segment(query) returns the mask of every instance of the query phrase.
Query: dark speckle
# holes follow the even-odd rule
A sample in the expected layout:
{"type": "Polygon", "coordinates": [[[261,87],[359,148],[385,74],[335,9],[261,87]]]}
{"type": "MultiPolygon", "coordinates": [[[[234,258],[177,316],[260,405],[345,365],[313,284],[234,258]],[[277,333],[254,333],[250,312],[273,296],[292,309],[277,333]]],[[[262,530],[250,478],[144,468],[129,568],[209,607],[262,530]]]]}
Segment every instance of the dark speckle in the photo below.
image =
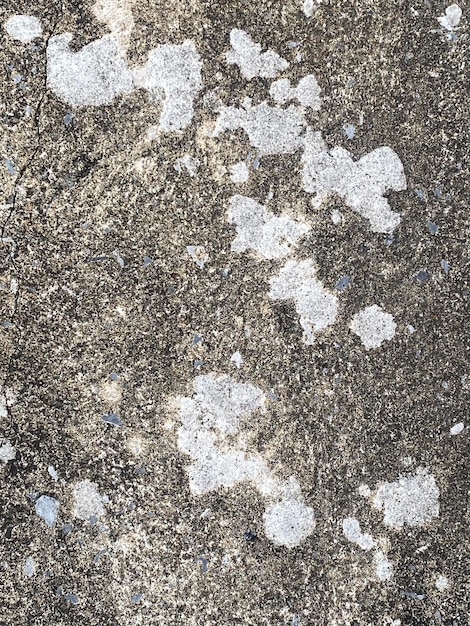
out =
{"type": "Polygon", "coordinates": [[[257,535],[253,532],[250,530],[248,530],[244,532],[243,536],[244,540],[248,542],[252,542],[256,540],[257,539],[257,535]]]}

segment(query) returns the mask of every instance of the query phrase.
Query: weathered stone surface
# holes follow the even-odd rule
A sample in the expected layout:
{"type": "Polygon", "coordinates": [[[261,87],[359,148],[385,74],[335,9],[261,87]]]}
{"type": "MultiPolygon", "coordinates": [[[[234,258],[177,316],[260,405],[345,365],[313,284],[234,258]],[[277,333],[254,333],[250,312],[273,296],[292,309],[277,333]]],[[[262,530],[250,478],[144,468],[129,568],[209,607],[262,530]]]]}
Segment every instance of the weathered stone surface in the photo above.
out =
{"type": "Polygon", "coordinates": [[[141,0],[47,1],[6,0],[1,4],[0,331],[0,624],[130,626],[166,624],[199,625],[468,625],[470,592],[469,573],[469,224],[468,3],[417,2],[277,0],[263,3],[141,0]],[[278,299],[272,292],[286,268],[301,268],[278,299]],[[235,198],[257,215],[245,224],[235,198]]]}

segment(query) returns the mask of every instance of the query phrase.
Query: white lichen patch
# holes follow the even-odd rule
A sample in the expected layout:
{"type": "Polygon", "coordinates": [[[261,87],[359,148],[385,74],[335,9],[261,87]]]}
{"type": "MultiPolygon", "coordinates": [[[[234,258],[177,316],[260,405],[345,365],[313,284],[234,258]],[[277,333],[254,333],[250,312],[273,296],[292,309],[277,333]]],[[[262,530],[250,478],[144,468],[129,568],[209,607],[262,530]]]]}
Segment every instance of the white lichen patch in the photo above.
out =
{"type": "Polygon", "coordinates": [[[308,107],[315,111],[321,110],[321,100],[320,96],[321,90],[319,85],[314,75],[307,75],[301,79],[296,87],[292,87],[289,79],[280,79],[272,83],[270,89],[270,96],[277,104],[283,104],[296,99],[302,106],[308,107]]]}
{"type": "Polygon", "coordinates": [[[286,215],[278,217],[251,198],[240,195],[234,195],[231,199],[228,214],[228,221],[236,225],[237,237],[232,241],[231,248],[233,252],[244,252],[252,249],[266,259],[282,258],[290,254],[292,247],[308,232],[309,228],[305,223],[296,221],[286,215]]]}
{"type": "Polygon", "coordinates": [[[90,43],[77,52],[70,51],[69,44],[73,37],[71,33],[64,33],[50,38],[46,51],[47,61],[47,86],[62,100],[73,107],[84,106],[98,106],[111,103],[118,95],[130,93],[134,87],[132,74],[127,66],[121,49],[110,34],[90,43]]]}
{"type": "Polygon", "coordinates": [[[132,10],[132,3],[128,0],[96,0],[92,9],[94,14],[98,20],[107,25],[110,31],[110,36],[114,38],[119,45],[123,50],[127,50],[134,25],[134,20],[132,10]]]}
{"type": "Polygon", "coordinates": [[[386,312],[380,307],[376,305],[372,305],[363,309],[354,316],[351,322],[351,329],[356,335],[360,337],[362,344],[368,349],[377,348],[385,341],[389,341],[394,337],[396,330],[396,325],[392,315],[386,312]]]}
{"type": "Polygon", "coordinates": [[[374,557],[375,571],[377,578],[382,581],[386,581],[391,579],[393,574],[393,566],[392,564],[381,550],[380,550],[375,553],[374,557]]]}
{"type": "Polygon", "coordinates": [[[389,147],[379,147],[355,162],[347,150],[337,147],[329,151],[319,132],[314,132],[309,128],[306,135],[302,160],[303,169],[302,176],[304,189],[309,193],[316,193],[322,196],[329,193],[337,193],[348,206],[369,221],[373,232],[390,233],[400,224],[400,215],[390,209],[388,201],[383,195],[390,190],[398,191],[406,189],[406,180],[402,164],[397,154],[389,147]]]}
{"type": "Polygon", "coordinates": [[[162,103],[162,111],[159,123],[160,131],[178,131],[187,127],[193,118],[194,110],[193,103],[202,87],[201,71],[202,67],[202,62],[193,42],[187,39],[181,44],[163,44],[150,51],[147,62],[144,66],[134,70],[133,74],[136,87],[144,88],[149,91],[150,95],[154,100],[162,103]]]}
{"type": "Polygon", "coordinates": [[[271,279],[269,297],[275,300],[294,300],[296,310],[300,317],[300,323],[305,332],[304,338],[307,344],[312,344],[314,340],[314,333],[324,329],[335,322],[338,309],[338,301],[336,296],[324,288],[321,282],[316,277],[316,271],[311,261],[307,260],[303,261],[289,260],[281,269],[279,275],[271,279]]]}
{"type": "Polygon", "coordinates": [[[192,245],[185,247],[189,255],[199,268],[203,269],[205,264],[209,261],[209,256],[204,246],[200,245],[192,245]]]}
{"type": "Polygon", "coordinates": [[[272,540],[279,544],[291,547],[301,542],[313,529],[315,524],[313,510],[305,504],[298,482],[292,477],[286,481],[278,479],[261,456],[246,449],[246,444],[239,434],[240,422],[249,418],[255,411],[263,408],[266,399],[262,391],[249,383],[238,383],[229,376],[206,375],[197,377],[194,382],[195,392],[192,398],[185,397],[180,399],[179,407],[181,423],[178,433],[178,448],[191,457],[192,463],[187,469],[191,491],[198,495],[222,488],[229,488],[240,482],[250,482],[269,503],[264,516],[266,534],[272,540]]]}
{"type": "Polygon", "coordinates": [[[454,3],[446,8],[445,14],[437,18],[442,27],[449,31],[455,30],[458,26],[460,22],[462,15],[462,10],[459,5],[454,3]]]}
{"type": "Polygon", "coordinates": [[[264,78],[274,78],[289,66],[289,63],[273,51],[269,50],[263,53],[261,45],[253,41],[249,34],[242,30],[237,29],[233,29],[230,34],[230,42],[233,49],[226,53],[226,58],[229,64],[235,64],[239,67],[242,74],[246,79],[250,80],[257,76],[264,78]]]}
{"type": "Polygon", "coordinates": [[[367,551],[371,550],[375,544],[373,537],[367,533],[362,533],[358,519],[352,518],[345,518],[342,523],[342,528],[344,536],[351,542],[354,543],[364,550],[367,551]]]}
{"type": "Polygon", "coordinates": [[[99,494],[96,484],[86,479],[75,484],[73,492],[74,503],[73,512],[74,517],[86,521],[96,519],[105,514],[104,502],[106,502],[106,498],[105,498],[99,494]]]}
{"type": "Polygon", "coordinates": [[[436,588],[441,592],[445,591],[449,586],[449,581],[447,577],[442,575],[439,575],[436,580],[435,583],[436,588]]]}
{"type": "Polygon", "coordinates": [[[56,499],[49,496],[43,495],[36,500],[35,507],[36,514],[46,522],[47,526],[52,528],[55,524],[57,517],[60,504],[56,499]]]}
{"type": "Polygon", "coordinates": [[[11,443],[7,441],[7,442],[0,446],[0,462],[6,463],[15,459],[16,457],[16,449],[11,443]]]}
{"type": "Polygon", "coordinates": [[[248,180],[249,176],[249,169],[246,163],[242,161],[234,164],[230,166],[230,178],[233,183],[239,184],[243,184],[248,180]]]}
{"type": "Polygon", "coordinates": [[[276,154],[291,154],[297,151],[303,143],[302,134],[305,127],[305,121],[303,115],[292,105],[285,109],[277,106],[272,108],[265,102],[255,106],[251,106],[251,100],[246,98],[241,108],[223,106],[217,119],[213,134],[216,138],[220,133],[229,130],[236,130],[241,128],[247,133],[251,145],[257,148],[261,155],[276,154]]]}
{"type": "Polygon", "coordinates": [[[313,16],[314,8],[321,0],[303,0],[302,9],[306,17],[309,18],[313,16]]]}
{"type": "Polygon", "coordinates": [[[4,28],[10,37],[25,44],[30,42],[42,36],[42,26],[40,21],[37,17],[29,15],[12,15],[4,24],[4,28]]]}
{"type": "Polygon", "coordinates": [[[433,476],[422,468],[418,468],[415,475],[407,475],[394,482],[382,485],[377,491],[373,503],[376,508],[383,510],[383,523],[387,526],[398,529],[405,525],[412,526],[421,526],[431,521],[439,515],[439,489],[433,476]]]}

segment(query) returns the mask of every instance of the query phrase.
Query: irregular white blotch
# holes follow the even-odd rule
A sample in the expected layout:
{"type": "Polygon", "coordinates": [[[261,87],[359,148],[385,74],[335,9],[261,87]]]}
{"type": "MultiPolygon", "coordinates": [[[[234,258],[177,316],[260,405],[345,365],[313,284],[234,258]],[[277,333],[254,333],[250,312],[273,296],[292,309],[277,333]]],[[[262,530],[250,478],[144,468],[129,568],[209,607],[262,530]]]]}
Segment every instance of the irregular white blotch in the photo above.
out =
{"type": "Polygon", "coordinates": [[[279,107],[271,107],[264,102],[252,107],[250,99],[246,99],[242,108],[223,106],[217,119],[213,135],[218,136],[221,132],[243,128],[248,135],[251,145],[257,148],[261,155],[274,154],[291,154],[300,148],[303,142],[301,135],[305,126],[305,122],[301,113],[292,104],[286,109],[279,107]]]}
{"type": "Polygon", "coordinates": [[[393,574],[393,566],[391,562],[387,558],[382,551],[378,550],[374,556],[375,568],[376,574],[379,579],[383,581],[390,580],[393,574]]]}
{"type": "Polygon", "coordinates": [[[238,65],[242,74],[246,79],[250,80],[256,76],[267,78],[275,78],[278,73],[286,69],[290,64],[273,51],[269,50],[265,53],[261,53],[261,45],[254,42],[250,36],[245,31],[237,29],[233,29],[230,34],[230,42],[233,49],[226,53],[226,58],[228,63],[238,65]]]}
{"type": "Polygon", "coordinates": [[[272,82],[270,89],[270,94],[274,101],[281,105],[293,100],[297,100],[302,105],[317,111],[321,109],[320,87],[314,75],[307,75],[299,80],[297,87],[291,87],[290,79],[282,79],[272,82]]]}
{"type": "Polygon", "coordinates": [[[48,472],[51,477],[54,481],[57,481],[58,479],[58,474],[55,468],[51,465],[49,465],[47,469],[48,472]]]}
{"type": "Polygon", "coordinates": [[[199,268],[204,268],[205,263],[209,260],[209,256],[204,247],[205,246],[199,246],[191,245],[186,247],[187,252],[194,261],[199,268]]]}
{"type": "Polygon", "coordinates": [[[34,560],[31,556],[28,556],[25,561],[24,568],[23,566],[23,571],[28,577],[32,577],[34,574],[36,570],[36,564],[34,560]]]}
{"type": "Polygon", "coordinates": [[[92,9],[94,14],[98,20],[107,25],[111,32],[110,36],[114,38],[119,45],[126,51],[129,44],[131,34],[134,27],[134,20],[131,7],[132,3],[127,0],[96,0],[92,9]]]}
{"type": "Polygon", "coordinates": [[[396,325],[392,315],[386,312],[380,307],[376,305],[372,305],[363,309],[354,316],[351,323],[351,330],[360,337],[362,344],[368,349],[379,347],[384,341],[390,341],[396,333],[396,325]]]}
{"type": "Polygon", "coordinates": [[[390,209],[388,201],[384,196],[387,191],[392,190],[398,191],[406,189],[406,180],[402,164],[397,154],[390,147],[381,147],[371,152],[355,162],[347,150],[337,147],[329,151],[319,132],[314,132],[309,128],[306,135],[302,160],[303,169],[302,174],[304,190],[310,193],[336,193],[342,197],[347,205],[370,221],[372,232],[391,233],[400,222],[400,215],[390,209]]]}
{"type": "Polygon", "coordinates": [[[100,495],[97,489],[97,485],[86,479],[77,483],[76,484],[73,491],[74,501],[74,507],[73,512],[74,516],[82,520],[88,521],[91,518],[98,518],[105,514],[105,509],[103,504],[107,499],[100,495]]]}
{"type": "Polygon", "coordinates": [[[405,524],[411,526],[422,526],[439,515],[439,489],[433,476],[422,468],[418,468],[415,475],[407,475],[394,482],[382,485],[377,491],[373,504],[377,508],[382,509],[384,513],[383,524],[395,528],[402,528],[405,524]]]}
{"type": "Polygon", "coordinates": [[[193,42],[187,39],[181,45],[171,44],[163,44],[150,51],[147,62],[144,66],[134,70],[133,74],[136,87],[140,87],[149,91],[152,98],[162,103],[163,107],[159,123],[160,131],[178,131],[187,127],[191,122],[194,112],[193,103],[202,87],[201,73],[202,62],[193,42]]]}
{"type": "Polygon", "coordinates": [[[56,499],[45,495],[40,497],[39,497],[35,504],[35,508],[36,514],[44,520],[49,527],[53,527],[56,521],[60,504],[56,499]]]}
{"type": "Polygon", "coordinates": [[[438,576],[435,582],[436,589],[437,588],[440,592],[444,591],[448,588],[449,584],[448,578],[442,575],[441,575],[439,576],[438,576]]]}
{"type": "Polygon", "coordinates": [[[338,225],[340,224],[342,220],[342,216],[340,212],[336,209],[332,211],[331,215],[331,219],[333,223],[333,224],[338,225]]]}
{"type": "Polygon", "coordinates": [[[6,463],[16,458],[16,451],[15,447],[11,445],[8,441],[1,446],[0,447],[0,462],[6,463]]]}
{"type": "Polygon", "coordinates": [[[243,359],[241,353],[238,351],[237,351],[231,356],[230,361],[233,362],[238,367],[236,368],[240,368],[242,363],[243,363],[243,359]]]}
{"type": "Polygon", "coordinates": [[[183,167],[186,170],[190,177],[194,177],[196,174],[200,164],[200,160],[195,157],[190,156],[189,154],[185,154],[176,161],[174,167],[177,171],[181,171],[183,167]]]}
{"type": "Polygon", "coordinates": [[[453,31],[457,27],[460,22],[462,15],[462,9],[456,4],[452,4],[445,9],[445,14],[437,18],[439,22],[445,29],[449,31],[453,31]]]}
{"type": "Polygon", "coordinates": [[[300,323],[305,332],[305,342],[311,345],[314,341],[314,333],[319,331],[334,323],[336,319],[338,307],[338,301],[336,296],[324,288],[322,284],[316,277],[316,271],[311,261],[307,260],[303,261],[289,260],[281,269],[279,275],[271,279],[269,297],[275,300],[294,300],[296,310],[300,317],[300,323]]]}
{"type": "Polygon", "coordinates": [[[294,499],[287,498],[267,508],[263,516],[265,527],[266,536],[275,543],[289,547],[293,547],[300,544],[303,541],[312,533],[315,527],[315,518],[313,509],[309,507],[301,500],[297,501],[294,499]]]}
{"type": "Polygon", "coordinates": [[[42,36],[42,26],[40,21],[37,17],[29,15],[14,15],[4,22],[4,28],[10,37],[23,43],[28,43],[34,40],[34,39],[42,36]]]}
{"type": "Polygon", "coordinates": [[[122,54],[122,50],[111,36],[107,35],[90,43],[77,52],[71,52],[68,46],[73,36],[69,33],[50,37],[46,52],[47,62],[47,86],[62,100],[72,106],[97,106],[111,103],[118,95],[130,93],[134,89],[132,74],[128,68],[122,54]]]}
{"type": "Polygon", "coordinates": [[[462,431],[463,433],[464,427],[465,427],[463,422],[458,422],[460,423],[457,423],[450,428],[450,434],[454,436],[460,434],[462,431]]]}
{"type": "Polygon", "coordinates": [[[230,166],[230,177],[233,183],[244,183],[248,180],[249,176],[249,171],[248,167],[245,162],[239,162],[230,166]]]}
{"type": "Polygon", "coordinates": [[[343,533],[348,540],[356,544],[364,550],[369,551],[374,547],[375,543],[373,537],[369,534],[361,532],[359,521],[354,518],[347,518],[343,520],[342,525],[343,533]]]}
{"type": "Polygon", "coordinates": [[[361,484],[358,488],[358,493],[363,497],[364,497],[368,498],[371,494],[371,490],[367,484],[361,484]]]}
{"type": "Polygon", "coordinates": [[[193,463],[187,468],[190,490],[196,494],[203,494],[224,487],[229,488],[242,481],[250,482],[269,503],[265,516],[266,535],[274,541],[290,547],[300,542],[314,529],[314,518],[312,510],[304,504],[300,487],[295,479],[291,477],[286,481],[279,480],[270,469],[267,463],[261,456],[248,452],[244,440],[237,436],[241,419],[246,419],[256,410],[262,408],[265,402],[265,397],[261,390],[247,383],[238,383],[229,376],[204,375],[194,379],[195,393],[192,398],[180,398],[181,425],[178,431],[178,448],[191,457],[193,463]]]}
{"type": "Polygon", "coordinates": [[[12,389],[8,388],[3,390],[0,386],[0,417],[4,418],[8,417],[8,408],[14,403],[15,399],[15,395],[12,389]]]}
{"type": "Polygon", "coordinates": [[[306,224],[296,221],[285,215],[278,217],[273,214],[251,198],[235,194],[231,199],[231,207],[228,212],[228,221],[236,225],[237,237],[232,241],[231,250],[235,252],[243,252],[249,249],[254,250],[267,259],[281,258],[287,256],[291,251],[291,247],[296,244],[299,239],[308,232],[309,228],[306,224]]]}

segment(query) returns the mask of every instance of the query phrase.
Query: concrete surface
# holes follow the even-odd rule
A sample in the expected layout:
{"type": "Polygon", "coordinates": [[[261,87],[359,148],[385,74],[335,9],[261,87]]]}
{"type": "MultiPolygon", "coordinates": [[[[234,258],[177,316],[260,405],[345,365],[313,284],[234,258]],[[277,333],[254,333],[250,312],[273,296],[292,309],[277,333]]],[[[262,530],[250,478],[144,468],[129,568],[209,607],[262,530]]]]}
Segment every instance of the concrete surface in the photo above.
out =
{"type": "Polygon", "coordinates": [[[464,626],[470,623],[469,492],[469,207],[468,2],[450,7],[438,1],[267,1],[262,3],[140,0],[56,1],[4,0],[0,8],[1,152],[0,624],[61,626],[252,625],[464,626]]]}

